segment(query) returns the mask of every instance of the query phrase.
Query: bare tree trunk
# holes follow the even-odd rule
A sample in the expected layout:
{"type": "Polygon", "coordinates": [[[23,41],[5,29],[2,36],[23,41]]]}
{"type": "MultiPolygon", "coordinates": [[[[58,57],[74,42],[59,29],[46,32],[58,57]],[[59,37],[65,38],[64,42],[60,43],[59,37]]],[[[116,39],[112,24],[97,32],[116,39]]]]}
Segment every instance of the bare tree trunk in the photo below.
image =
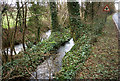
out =
{"type": "MultiPolygon", "coordinates": [[[[7,20],[8,28],[7,37],[7,41],[10,41],[10,46],[11,44],[11,37],[13,37],[9,34],[11,34],[10,24],[9,26],[9,20],[7,12],[6,13],[7,20]]],[[[6,63],[8,60],[8,47],[7,49],[7,53],[6,56],[7,54],[6,59],[6,63]]]]}
{"type": "Polygon", "coordinates": [[[92,2],[91,5],[91,16],[92,22],[93,24],[94,14],[94,2],[92,2]]]}
{"type": "Polygon", "coordinates": [[[8,60],[8,47],[7,49],[7,54],[6,52],[7,57],[6,58],[6,63],[8,60]]]}
{"type": "Polygon", "coordinates": [[[27,27],[26,23],[27,11],[27,4],[25,2],[25,12],[24,11],[24,6],[23,8],[23,24],[24,28],[23,33],[23,47],[24,51],[26,51],[25,48],[25,32],[27,27]],[[24,12],[25,14],[24,16],[24,12]]]}
{"type": "MultiPolygon", "coordinates": [[[[2,18],[1,17],[1,12],[0,14],[0,66],[2,66],[2,31],[1,22],[2,18]]],[[[2,80],[2,69],[0,69],[0,80],[2,80]]]]}
{"type": "Polygon", "coordinates": [[[89,3],[87,1],[85,4],[86,7],[84,15],[84,20],[86,21],[88,17],[88,9],[89,3]]]}
{"type": "MultiPolygon", "coordinates": [[[[41,24],[38,23],[40,22],[36,22],[38,26],[37,27],[37,31],[36,42],[39,42],[40,38],[40,28],[41,24]]],[[[35,16],[38,21],[40,19],[36,16],[35,16]]],[[[39,2],[37,2],[37,6],[39,6],[39,2]]]]}
{"type": "Polygon", "coordinates": [[[24,28],[25,20],[24,22],[25,17],[24,12],[24,4],[22,2],[22,16],[23,14],[22,20],[23,24],[22,22],[23,32],[23,36],[22,38],[23,48],[25,52],[24,40],[24,28]]]}
{"type": "Polygon", "coordinates": [[[84,6],[83,8],[83,2],[81,2],[81,14],[80,14],[83,19],[84,15],[84,8],[83,10],[84,6]]]}
{"type": "Polygon", "coordinates": [[[5,49],[3,52],[4,56],[3,54],[5,60],[4,62],[5,64],[8,60],[8,56],[6,52],[5,53],[5,49]]]}
{"type": "Polygon", "coordinates": [[[11,62],[13,59],[13,53],[12,55],[14,48],[14,44],[16,35],[18,22],[18,16],[19,8],[17,12],[16,22],[15,29],[12,36],[11,47],[11,62]]]}
{"type": "Polygon", "coordinates": [[[22,25],[21,20],[21,16],[20,5],[18,1],[17,3],[17,7],[19,10],[18,12],[19,24],[21,28],[21,23],[22,25]]]}
{"type": "Polygon", "coordinates": [[[15,56],[17,54],[15,50],[15,47],[14,50],[15,56]]]}
{"type": "Polygon", "coordinates": [[[105,18],[105,23],[106,23],[108,15],[107,11],[106,13],[105,18]]]}

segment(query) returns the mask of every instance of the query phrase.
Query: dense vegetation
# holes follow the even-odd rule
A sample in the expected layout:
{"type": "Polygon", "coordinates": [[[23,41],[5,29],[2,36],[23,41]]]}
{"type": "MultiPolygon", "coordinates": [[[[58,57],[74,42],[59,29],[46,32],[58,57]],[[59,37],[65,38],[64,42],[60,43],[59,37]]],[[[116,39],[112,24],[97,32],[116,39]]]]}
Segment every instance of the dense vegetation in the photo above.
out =
{"type": "MultiPolygon", "coordinates": [[[[67,52],[62,60],[62,69],[54,75],[55,79],[63,80],[66,79],[73,79],[76,77],[77,73],[80,69],[82,69],[84,64],[91,54],[93,54],[92,50],[94,50],[92,48],[97,41],[98,43],[98,37],[100,37],[107,21],[107,17],[114,13],[114,3],[110,2],[111,3],[95,2],[90,3],[88,2],[82,2],[80,7],[79,2],[67,2],[63,3],[55,2],[40,2],[42,3],[36,2],[38,3],[30,2],[32,3],[24,2],[17,2],[15,7],[10,6],[9,4],[4,4],[3,2],[2,18],[3,36],[2,35],[3,41],[2,45],[3,55],[2,53],[3,58],[2,61],[3,61],[2,65],[3,65],[1,68],[3,72],[2,76],[4,81],[6,79],[11,79],[26,78],[23,80],[29,79],[30,76],[34,76],[32,74],[40,64],[41,64],[48,58],[53,55],[57,54],[57,50],[58,50],[60,46],[64,45],[67,42],[72,38],[73,38],[75,44],[69,52],[67,52]],[[22,44],[23,46],[23,51],[22,51],[18,54],[16,54],[15,45],[17,44],[22,44]],[[111,10],[110,12],[103,12],[103,9],[107,3],[110,6],[111,10]],[[46,35],[44,35],[47,30],[51,30],[52,32],[48,40],[46,35]],[[8,52],[8,46],[10,49],[10,55],[8,52]],[[4,51],[6,47],[7,51],[4,51]],[[14,51],[15,55],[12,55],[14,51]]],[[[38,77],[34,77],[35,80],[38,77]]]]}

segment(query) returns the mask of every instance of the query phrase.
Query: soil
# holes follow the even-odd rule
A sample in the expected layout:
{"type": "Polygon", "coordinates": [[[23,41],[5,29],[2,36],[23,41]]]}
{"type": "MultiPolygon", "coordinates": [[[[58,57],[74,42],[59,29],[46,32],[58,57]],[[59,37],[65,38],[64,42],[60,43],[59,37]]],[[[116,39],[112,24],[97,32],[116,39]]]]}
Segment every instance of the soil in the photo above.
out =
{"type": "Polygon", "coordinates": [[[92,48],[93,48],[93,54],[90,55],[90,56],[84,64],[82,70],[80,70],[77,72],[76,79],[118,79],[118,55],[119,57],[118,52],[118,32],[113,21],[112,22],[112,17],[110,17],[112,16],[108,17],[105,27],[104,27],[102,36],[98,37],[98,39],[97,44],[96,42],[92,48]]]}

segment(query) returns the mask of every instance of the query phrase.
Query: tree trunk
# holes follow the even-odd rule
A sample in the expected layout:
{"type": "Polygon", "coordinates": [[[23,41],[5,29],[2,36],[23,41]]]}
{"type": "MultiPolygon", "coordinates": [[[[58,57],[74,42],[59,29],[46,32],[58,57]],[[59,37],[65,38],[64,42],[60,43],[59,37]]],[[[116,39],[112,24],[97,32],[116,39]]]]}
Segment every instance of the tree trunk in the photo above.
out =
{"type": "Polygon", "coordinates": [[[83,8],[83,2],[81,2],[81,16],[83,19],[84,15],[84,8],[83,10],[84,6],[83,8]]]}
{"type": "Polygon", "coordinates": [[[14,50],[14,44],[16,35],[18,22],[18,13],[19,9],[17,12],[16,21],[15,29],[12,36],[11,43],[11,47],[10,45],[11,49],[11,52],[10,50],[11,56],[11,62],[13,59],[13,54],[12,54],[14,50]]]}
{"type": "MultiPolygon", "coordinates": [[[[2,54],[2,28],[1,23],[2,17],[0,12],[0,54],[2,54]]],[[[1,64],[0,63],[0,65],[1,65],[1,64]]]]}
{"type": "MultiPolygon", "coordinates": [[[[6,52],[5,51],[4,49],[3,53],[4,53],[3,57],[4,55],[4,61],[5,59],[4,63],[8,62],[8,56],[6,52]]],[[[8,49],[8,48],[7,47],[7,49],[8,49]]]]}
{"type": "Polygon", "coordinates": [[[21,28],[21,15],[20,6],[19,2],[17,2],[17,6],[18,12],[19,24],[21,28]]]}
{"type": "Polygon", "coordinates": [[[25,2],[25,16],[24,13],[24,6],[23,9],[23,28],[24,26],[23,30],[24,28],[23,33],[23,47],[24,51],[26,51],[25,48],[25,34],[27,26],[26,23],[27,11],[27,4],[25,2]]]}
{"type": "Polygon", "coordinates": [[[94,2],[92,2],[91,5],[91,17],[93,23],[94,15],[94,2]]]}
{"type": "MultiPolygon", "coordinates": [[[[11,44],[11,37],[13,37],[9,34],[11,34],[10,24],[9,26],[9,21],[8,16],[6,11],[6,15],[8,27],[7,37],[7,41],[10,41],[10,46],[11,44]]],[[[7,50],[7,54],[5,55],[8,55],[8,47],[7,50]]],[[[6,58],[6,63],[8,60],[8,58],[6,58]]]]}
{"type": "MultiPolygon", "coordinates": [[[[39,42],[40,40],[40,28],[41,24],[40,23],[41,21],[37,22],[36,22],[38,26],[37,27],[37,37],[36,35],[37,39],[36,41],[39,42]]],[[[39,20],[39,18],[40,17],[36,16],[36,20],[39,20]]],[[[39,6],[39,3],[37,1],[37,6],[39,6]]],[[[37,14],[37,13],[36,12],[36,14],[37,14]]]]}
{"type": "Polygon", "coordinates": [[[79,12],[80,7],[78,2],[67,2],[68,10],[69,14],[69,18],[71,30],[71,37],[73,37],[74,41],[76,41],[80,34],[79,31],[80,33],[79,29],[80,25],[80,10],[79,12]]]}
{"type": "Polygon", "coordinates": [[[57,9],[56,2],[50,2],[50,7],[51,17],[52,29],[53,32],[58,31],[60,31],[60,27],[58,21],[57,13],[57,9]]]}
{"type": "Polygon", "coordinates": [[[88,7],[89,3],[87,1],[85,4],[86,7],[84,17],[85,22],[86,21],[88,17],[88,7]]]}

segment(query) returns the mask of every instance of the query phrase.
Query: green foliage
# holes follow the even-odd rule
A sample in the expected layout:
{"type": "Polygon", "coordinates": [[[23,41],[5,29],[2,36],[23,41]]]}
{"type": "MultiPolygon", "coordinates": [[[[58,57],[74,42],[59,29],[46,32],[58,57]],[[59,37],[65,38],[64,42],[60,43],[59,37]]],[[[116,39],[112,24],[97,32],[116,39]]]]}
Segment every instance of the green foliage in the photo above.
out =
{"type": "Polygon", "coordinates": [[[11,71],[11,69],[13,70],[11,74],[10,72],[10,77],[12,77],[16,75],[29,76],[29,74],[26,70],[27,67],[31,73],[32,72],[33,72],[36,67],[37,69],[37,66],[41,64],[45,59],[43,58],[47,57],[43,54],[48,53],[50,53],[50,51],[56,51],[56,48],[60,47],[62,43],[67,42],[65,41],[69,41],[70,37],[70,32],[69,34],[68,30],[66,30],[62,33],[63,32],[52,32],[52,35],[48,38],[50,39],[45,40],[42,42],[37,42],[39,43],[35,46],[31,46],[34,44],[30,43],[28,44],[30,44],[28,49],[26,49],[26,51],[27,52],[20,54],[24,56],[20,59],[15,60],[11,62],[9,62],[0,67],[0,69],[1,67],[3,71],[3,75],[1,76],[5,77],[7,74],[7,73],[11,71]]]}
{"type": "Polygon", "coordinates": [[[79,12],[80,7],[78,2],[68,2],[67,5],[68,6],[69,18],[71,30],[71,36],[75,42],[79,36],[81,32],[78,32],[80,28],[78,27],[81,27],[80,23],[81,25],[80,16],[80,10],[79,12]]]}
{"type": "Polygon", "coordinates": [[[68,29],[66,32],[66,30],[63,32],[52,32],[51,37],[50,35],[49,39],[42,41],[44,42],[39,42],[36,46],[32,48],[32,50],[34,53],[38,51],[41,53],[49,53],[51,51],[55,51],[56,49],[54,48],[57,48],[61,46],[61,44],[69,40],[70,38],[70,32],[69,34],[68,29]]]}
{"type": "MultiPolygon", "coordinates": [[[[76,73],[76,71],[83,67],[79,65],[85,62],[88,57],[91,53],[91,49],[92,45],[91,44],[91,40],[94,38],[92,37],[97,38],[98,35],[101,34],[103,26],[104,26],[105,21],[103,18],[105,17],[102,17],[97,20],[97,19],[91,24],[86,25],[82,24],[79,16],[80,15],[79,10],[79,4],[75,5],[76,3],[71,4],[70,2],[69,7],[71,26],[71,34],[72,36],[75,40],[75,44],[72,49],[68,52],[67,52],[62,61],[63,65],[61,70],[56,77],[58,79],[73,79],[76,73]]],[[[49,39],[42,41],[43,42],[38,41],[36,46],[33,46],[33,42],[29,42],[28,45],[29,47],[27,48],[25,53],[22,53],[23,57],[20,59],[14,60],[14,61],[3,64],[2,68],[3,70],[3,77],[5,77],[9,71],[10,72],[10,77],[11,77],[15,75],[22,75],[24,76],[29,75],[25,68],[29,68],[30,72],[34,71],[35,68],[41,63],[45,60],[45,54],[51,53],[57,50],[64,42],[69,41],[70,37],[70,31],[67,29],[63,29],[63,31],[61,30],[62,32],[55,30],[59,30],[58,26],[59,27],[57,19],[57,13],[56,4],[54,3],[52,3],[51,9],[52,23],[54,31],[56,31],[57,32],[52,32],[51,37],[50,35],[49,39]],[[11,68],[13,70],[11,73],[11,68]]],[[[33,5],[30,7],[30,15],[32,15],[29,19],[28,26],[31,26],[27,29],[33,34],[35,33],[35,40],[37,40],[41,37],[39,37],[40,31],[42,25],[41,21],[45,19],[47,19],[42,15],[43,13],[41,12],[45,12],[46,9],[45,6],[39,5],[39,3],[35,4],[31,4],[33,5]]],[[[100,72],[99,70],[98,72],[100,72]]]]}
{"type": "Polygon", "coordinates": [[[100,20],[94,20],[94,23],[92,24],[79,26],[78,28],[80,36],[79,34],[77,41],[75,41],[75,44],[72,49],[68,52],[67,52],[62,61],[62,69],[57,73],[56,78],[61,80],[66,79],[71,79],[75,78],[76,73],[78,70],[83,68],[82,64],[84,64],[84,63],[89,56],[92,52],[92,45],[94,42],[91,43],[91,40],[96,39],[97,39],[98,36],[102,33],[102,29],[103,29],[105,23],[104,20],[106,19],[100,18],[98,19],[100,20]]]}
{"type": "Polygon", "coordinates": [[[100,35],[102,33],[102,29],[105,23],[105,20],[101,18],[98,19],[100,20],[96,20],[96,21],[93,25],[93,30],[95,35],[100,35]]]}
{"type": "MultiPolygon", "coordinates": [[[[2,16],[2,27],[4,28],[8,28],[8,23],[6,15],[4,16],[2,16]]],[[[9,16],[8,17],[10,28],[15,27],[15,19],[9,16]]],[[[10,15],[9,13],[8,15],[10,15]]]]}
{"type": "Polygon", "coordinates": [[[11,68],[13,70],[11,74],[10,72],[10,77],[13,77],[15,75],[22,75],[23,76],[28,75],[28,73],[25,68],[28,68],[31,72],[35,67],[36,69],[37,65],[39,65],[43,59],[42,57],[44,57],[39,54],[35,55],[37,54],[24,53],[24,57],[20,59],[18,59],[14,61],[10,62],[7,63],[2,66],[3,74],[2,76],[5,77],[7,74],[6,73],[11,71],[11,68]]]}
{"type": "Polygon", "coordinates": [[[34,42],[35,41],[38,41],[36,42],[40,41],[40,36],[42,25],[43,27],[42,20],[46,18],[43,17],[43,15],[46,11],[46,7],[42,5],[40,5],[37,1],[37,4],[34,4],[32,1],[32,5],[29,9],[30,14],[28,15],[30,15],[28,23],[29,28],[28,29],[29,31],[32,35],[35,34],[35,38],[33,37],[30,38],[35,40],[32,41],[34,42]],[[32,15],[32,16],[31,17],[31,15],[32,15]],[[34,29],[34,30],[33,31],[33,29],[34,29]]]}
{"type": "Polygon", "coordinates": [[[67,52],[63,59],[62,64],[63,62],[62,69],[59,74],[59,76],[57,76],[57,79],[73,79],[75,75],[77,70],[79,69],[78,65],[80,64],[78,63],[84,63],[87,58],[91,53],[91,45],[89,44],[90,38],[85,35],[82,36],[82,37],[78,39],[76,43],[71,50],[72,51],[67,52]]]}

